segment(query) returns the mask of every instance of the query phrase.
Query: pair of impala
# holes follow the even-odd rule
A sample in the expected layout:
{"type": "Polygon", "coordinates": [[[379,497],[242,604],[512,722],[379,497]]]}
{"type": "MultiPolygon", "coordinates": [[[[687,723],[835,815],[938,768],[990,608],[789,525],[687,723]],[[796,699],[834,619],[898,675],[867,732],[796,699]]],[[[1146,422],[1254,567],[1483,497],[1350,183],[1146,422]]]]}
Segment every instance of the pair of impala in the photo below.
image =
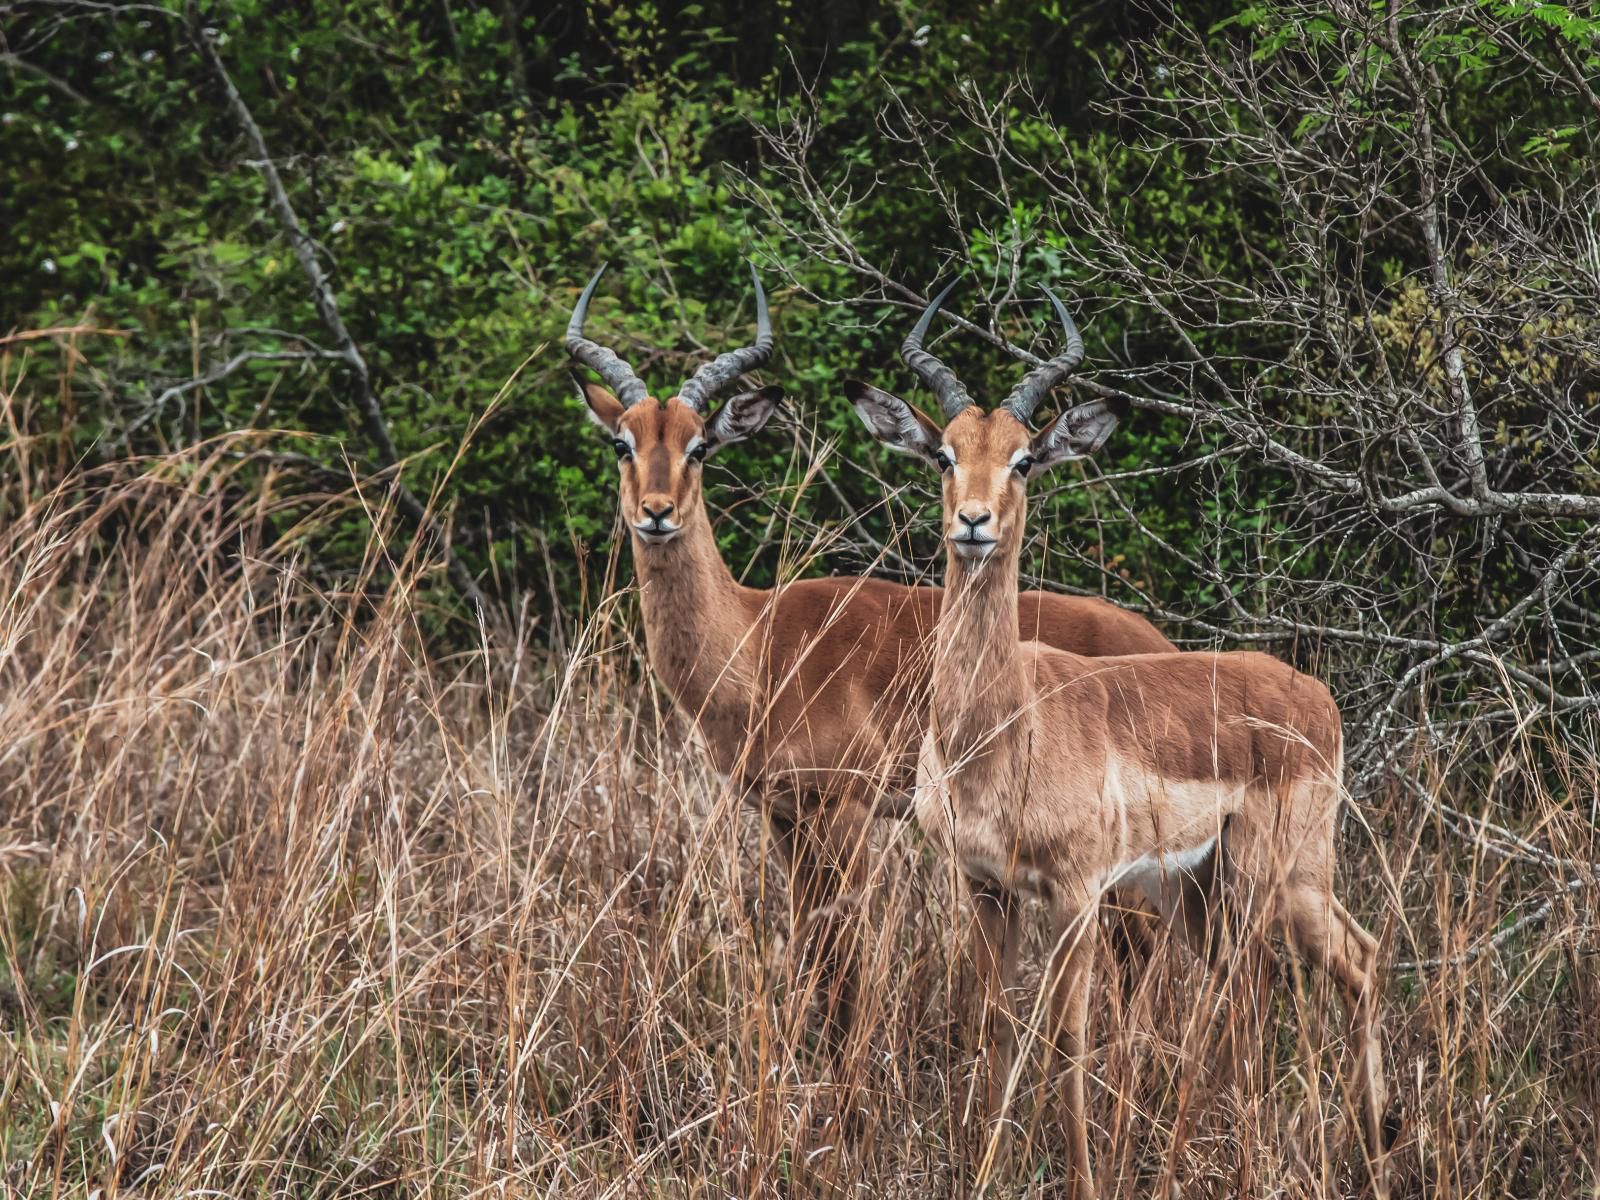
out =
{"type": "Polygon", "coordinates": [[[1339,712],[1324,684],[1261,653],[1181,653],[1146,621],[1097,599],[1018,591],[1029,479],[1102,446],[1125,411],[1102,399],[1069,408],[1036,434],[1029,429],[1036,406],[1082,362],[1084,344],[1060,299],[1046,289],[1065,332],[1062,353],[1033,368],[1002,403],[986,410],[923,344],[947,289],[928,306],[901,347],[902,358],[939,400],[944,426],[893,394],[853,381],[844,388],[870,432],[888,447],[919,459],[941,476],[947,573],[943,590],[862,578],[809,578],[768,590],[739,585],[723,561],[706,512],[701,467],[708,456],[761,430],[783,394],[777,386],[736,393],[711,412],[712,402],[772,355],[767,300],[756,277],[756,340],[701,367],[674,397],[659,403],[619,355],[584,336],[585,317],[603,267],[580,295],[566,333],[569,353],[600,376],[604,387],[575,377],[586,405],[617,451],[622,516],[631,530],[649,660],[677,706],[697,727],[715,768],[764,813],[788,870],[795,928],[809,927],[838,1039],[850,1034],[856,983],[837,919],[864,884],[863,833],[873,816],[908,812],[952,853],[977,921],[974,962],[992,1018],[989,1113],[999,1116],[1016,1044],[1010,1012],[1025,897],[1047,905],[1056,935],[1048,1041],[1065,1060],[1064,1116],[1077,1195],[1094,1196],[1084,1098],[1091,921],[1108,892],[1152,907],[1202,954],[1220,927],[1274,930],[1337,982],[1351,1012],[1359,1100],[1377,1194],[1385,1195],[1384,1092],[1376,1018],[1376,943],[1333,895],[1343,745],[1339,712]]]}

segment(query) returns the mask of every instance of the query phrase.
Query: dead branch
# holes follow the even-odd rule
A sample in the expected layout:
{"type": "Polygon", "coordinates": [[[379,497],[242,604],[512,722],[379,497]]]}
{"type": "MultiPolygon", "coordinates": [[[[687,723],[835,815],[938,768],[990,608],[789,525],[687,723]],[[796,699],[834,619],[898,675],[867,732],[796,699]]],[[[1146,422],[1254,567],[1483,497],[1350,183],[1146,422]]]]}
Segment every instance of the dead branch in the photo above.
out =
{"type": "Polygon", "coordinates": [[[458,594],[482,615],[491,611],[486,598],[454,550],[447,529],[401,480],[398,470],[400,459],[372,387],[369,371],[361,352],[343,322],[332,287],[317,257],[317,248],[300,223],[260,129],[222,61],[213,36],[201,29],[197,10],[191,2],[189,13],[191,36],[223,88],[230,109],[250,145],[274,209],[305,276],[314,305],[335,349],[324,353],[344,361],[351,384],[351,396],[365,435],[387,477],[385,485],[402,513],[423,533],[436,541],[443,553],[450,579],[458,594]]]}

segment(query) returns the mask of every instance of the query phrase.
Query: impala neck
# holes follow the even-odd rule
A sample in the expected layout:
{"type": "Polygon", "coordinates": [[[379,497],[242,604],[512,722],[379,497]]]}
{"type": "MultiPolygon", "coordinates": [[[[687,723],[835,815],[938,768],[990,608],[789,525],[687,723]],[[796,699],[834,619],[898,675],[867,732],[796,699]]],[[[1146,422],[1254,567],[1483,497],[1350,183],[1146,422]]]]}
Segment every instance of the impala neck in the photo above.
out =
{"type": "Polygon", "coordinates": [[[936,633],[932,689],[933,724],[947,762],[977,761],[1031,731],[1030,689],[1023,672],[1018,633],[1018,570],[1021,546],[1007,540],[984,562],[974,564],[949,550],[941,614],[936,633]]]}
{"type": "Polygon", "coordinates": [[[690,717],[708,725],[746,712],[754,679],[744,660],[751,654],[747,633],[750,620],[747,598],[752,592],[736,583],[723,560],[702,503],[686,518],[682,533],[664,546],[645,545],[631,532],[650,665],[678,706],[690,717]]]}

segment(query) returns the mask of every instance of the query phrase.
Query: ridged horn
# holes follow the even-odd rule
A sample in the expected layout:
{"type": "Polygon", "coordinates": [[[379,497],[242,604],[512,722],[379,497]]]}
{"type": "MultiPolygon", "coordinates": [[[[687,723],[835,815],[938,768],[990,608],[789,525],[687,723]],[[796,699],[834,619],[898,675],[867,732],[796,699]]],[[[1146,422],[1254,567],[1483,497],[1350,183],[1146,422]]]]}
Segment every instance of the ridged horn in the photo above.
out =
{"type": "Polygon", "coordinates": [[[953,370],[944,364],[934,355],[923,348],[923,342],[942,303],[959,281],[959,278],[948,285],[935,296],[901,346],[901,358],[934,394],[938,400],[946,421],[971,404],[972,400],[953,370]]]}
{"type": "Polygon", "coordinates": [[[766,297],[753,262],[750,267],[755,292],[757,329],[755,341],[751,345],[722,353],[711,362],[702,365],[680,390],[678,399],[698,411],[704,411],[706,406],[744,374],[765,364],[772,357],[773,341],[766,297]]]}
{"type": "Polygon", "coordinates": [[[1003,406],[1013,413],[1024,425],[1029,423],[1035,409],[1052,388],[1075,371],[1084,358],[1084,342],[1061,299],[1047,286],[1040,285],[1051,301],[1064,328],[1066,344],[1061,353],[1029,371],[1003,402],[1003,406]]]}
{"type": "Polygon", "coordinates": [[[628,408],[647,397],[648,390],[629,365],[612,350],[585,337],[583,331],[591,298],[608,264],[602,264],[581,293],[568,324],[565,343],[570,355],[596,372],[624,406],[628,408]]]}

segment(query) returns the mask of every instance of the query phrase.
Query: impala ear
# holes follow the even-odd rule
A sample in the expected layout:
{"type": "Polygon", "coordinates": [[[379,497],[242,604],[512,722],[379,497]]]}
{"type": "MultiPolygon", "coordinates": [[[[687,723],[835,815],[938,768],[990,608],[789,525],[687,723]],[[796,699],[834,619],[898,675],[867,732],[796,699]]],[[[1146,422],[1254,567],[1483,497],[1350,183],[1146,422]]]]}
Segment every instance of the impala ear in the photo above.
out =
{"type": "Polygon", "coordinates": [[[1096,400],[1068,409],[1033,439],[1030,452],[1036,466],[1048,466],[1093,454],[1101,448],[1120,420],[1128,416],[1129,406],[1125,400],[1114,398],[1096,400]]]}
{"type": "Polygon", "coordinates": [[[892,450],[932,461],[942,441],[942,428],[919,410],[899,397],[857,380],[847,380],[843,386],[846,395],[870,433],[879,441],[892,450]]]}
{"type": "Polygon", "coordinates": [[[616,437],[625,407],[610,391],[599,385],[585,380],[574,370],[571,377],[580,397],[584,401],[591,419],[611,436],[616,437]]]}
{"type": "Polygon", "coordinates": [[[761,432],[785,394],[780,386],[769,386],[731,397],[705,421],[705,441],[710,451],[743,440],[761,432]]]}

